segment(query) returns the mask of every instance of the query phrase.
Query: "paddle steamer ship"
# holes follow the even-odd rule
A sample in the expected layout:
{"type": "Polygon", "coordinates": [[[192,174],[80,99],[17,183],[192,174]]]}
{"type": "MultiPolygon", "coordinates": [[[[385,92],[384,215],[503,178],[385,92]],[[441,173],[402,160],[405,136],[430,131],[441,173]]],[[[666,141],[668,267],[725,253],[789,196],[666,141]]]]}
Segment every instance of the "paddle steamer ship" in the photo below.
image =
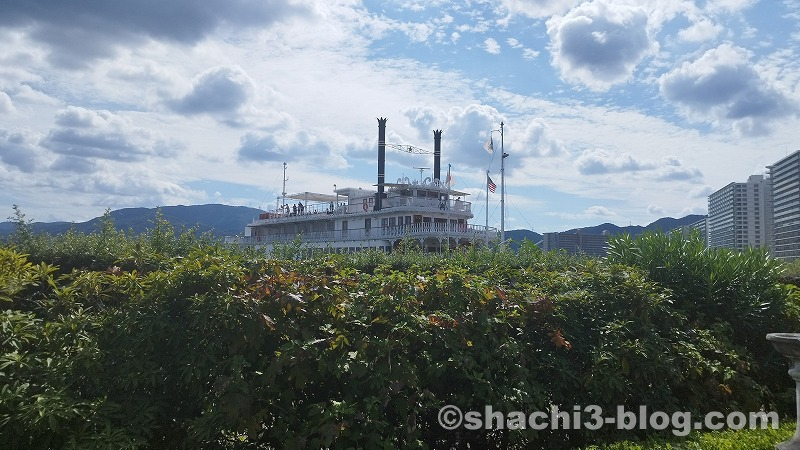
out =
{"type": "Polygon", "coordinates": [[[470,224],[473,215],[471,202],[464,200],[468,193],[450,189],[449,180],[441,181],[441,130],[434,130],[434,161],[433,176],[418,181],[399,177],[395,183],[385,183],[386,146],[393,146],[385,142],[387,118],[378,118],[378,157],[376,190],[350,187],[335,189],[334,194],[303,192],[285,196],[284,202],[273,210],[260,213],[258,218],[246,225],[245,236],[234,239],[237,243],[262,247],[270,251],[277,245],[289,243],[298,239],[309,247],[337,253],[352,252],[371,248],[386,251],[397,249],[404,241],[428,252],[437,252],[462,246],[482,245],[496,238],[496,229],[470,224]]]}

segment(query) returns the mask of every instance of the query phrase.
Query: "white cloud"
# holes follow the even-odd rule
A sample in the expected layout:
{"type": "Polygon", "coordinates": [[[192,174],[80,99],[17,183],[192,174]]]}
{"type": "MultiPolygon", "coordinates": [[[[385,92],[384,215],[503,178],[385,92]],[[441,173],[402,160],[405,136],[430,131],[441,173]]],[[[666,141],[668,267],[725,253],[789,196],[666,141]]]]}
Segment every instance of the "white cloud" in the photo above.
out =
{"type": "Polygon", "coordinates": [[[14,112],[14,107],[10,97],[6,92],[0,91],[0,113],[9,113],[14,112]]]}
{"type": "Polygon", "coordinates": [[[15,169],[22,172],[28,173],[32,173],[43,164],[42,152],[36,147],[36,137],[17,132],[11,133],[0,129],[0,162],[8,168],[15,169]]]}
{"type": "Polygon", "coordinates": [[[217,114],[227,117],[234,115],[249,101],[254,92],[254,82],[239,66],[232,67],[219,67],[208,70],[194,80],[191,91],[182,97],[168,101],[168,105],[174,110],[182,114],[191,115],[206,113],[217,114]]]}
{"type": "Polygon", "coordinates": [[[581,175],[594,175],[623,172],[633,172],[652,169],[656,167],[651,163],[638,160],[628,153],[624,153],[612,154],[603,150],[596,149],[584,151],[573,163],[581,175]]]}
{"type": "Polygon", "coordinates": [[[533,18],[544,18],[563,13],[580,4],[584,0],[502,0],[503,6],[508,10],[510,14],[521,14],[533,18]]]}
{"type": "Polygon", "coordinates": [[[299,131],[295,133],[269,134],[260,135],[249,133],[242,137],[237,153],[240,162],[278,162],[297,161],[323,168],[345,168],[347,163],[343,156],[324,139],[305,131],[299,131]]]}
{"type": "Polygon", "coordinates": [[[182,144],[166,140],[147,130],[134,126],[128,118],[104,110],[93,111],[78,107],[71,106],[58,112],[56,116],[56,123],[59,127],[51,130],[42,141],[41,145],[57,154],[81,158],[97,158],[128,162],[141,161],[150,156],[166,157],[173,156],[182,148],[182,144]]]}
{"type": "Polygon", "coordinates": [[[521,152],[522,156],[534,156],[538,157],[547,156],[551,157],[558,156],[562,156],[567,153],[562,142],[552,136],[552,132],[544,120],[538,118],[531,121],[525,129],[520,140],[519,144],[515,143],[514,147],[518,154],[521,152]]]}
{"type": "Polygon", "coordinates": [[[584,85],[594,90],[605,90],[616,84],[628,80],[636,67],[645,57],[654,53],[659,45],[651,39],[648,29],[648,13],[644,8],[640,7],[608,2],[604,0],[595,0],[590,3],[585,3],[561,17],[553,17],[547,21],[547,30],[551,40],[550,49],[553,58],[552,63],[566,80],[584,85]]]}
{"type": "Polygon", "coordinates": [[[506,41],[509,46],[513,48],[522,48],[524,47],[517,39],[513,38],[508,38],[506,41]]]}
{"type": "Polygon", "coordinates": [[[584,214],[594,216],[605,217],[616,216],[616,214],[607,207],[601,206],[595,205],[597,206],[592,206],[584,210],[584,214]]]}
{"type": "Polygon", "coordinates": [[[491,38],[487,38],[484,42],[483,48],[487,52],[491,54],[500,54],[501,50],[499,43],[495,39],[491,38]]]}
{"type": "Polygon", "coordinates": [[[541,52],[531,49],[527,48],[523,50],[523,57],[526,59],[534,59],[538,57],[540,53],[541,52]]]}
{"type": "Polygon", "coordinates": [[[48,58],[53,65],[69,69],[83,69],[95,59],[113,57],[123,46],[144,42],[148,39],[162,40],[189,45],[196,43],[221,27],[241,28],[264,27],[294,16],[310,16],[313,11],[308,4],[289,2],[268,2],[249,0],[211,0],[200,3],[189,0],[177,0],[167,4],[146,2],[112,2],[99,4],[83,3],[66,4],[58,3],[49,4],[46,13],[34,2],[13,2],[4,5],[0,25],[25,29],[33,39],[45,45],[49,50],[48,58]]]}
{"type": "Polygon", "coordinates": [[[771,86],[752,66],[750,53],[745,49],[726,43],[706,52],[694,61],[685,62],[675,69],[663,75],[659,81],[661,94],[669,101],[676,105],[690,120],[720,124],[729,124],[742,135],[762,135],[768,132],[770,121],[777,119],[793,116],[797,113],[797,104],[783,93],[771,86]]]}
{"type": "Polygon", "coordinates": [[[711,40],[717,37],[723,30],[722,26],[713,22],[707,18],[700,18],[689,27],[678,32],[678,38],[686,42],[701,42],[711,40]]]}

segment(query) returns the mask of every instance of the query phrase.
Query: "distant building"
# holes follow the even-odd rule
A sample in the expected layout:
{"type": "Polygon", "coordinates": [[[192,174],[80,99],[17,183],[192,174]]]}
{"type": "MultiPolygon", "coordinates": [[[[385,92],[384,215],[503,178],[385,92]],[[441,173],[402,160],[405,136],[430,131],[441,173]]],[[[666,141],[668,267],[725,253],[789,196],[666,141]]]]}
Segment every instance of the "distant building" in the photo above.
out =
{"type": "Polygon", "coordinates": [[[784,260],[793,260],[800,257],[800,151],[796,151],[768,167],[772,188],[772,200],[771,205],[773,220],[772,252],[775,257],[784,260]]]}
{"type": "Polygon", "coordinates": [[[771,242],[771,216],[770,212],[771,198],[770,179],[760,175],[751,175],[746,183],[733,182],[708,196],[707,239],[708,247],[743,250],[749,247],[769,247],[771,242]]]}
{"type": "Polygon", "coordinates": [[[601,235],[583,233],[579,230],[572,232],[556,232],[544,233],[542,247],[544,251],[564,250],[569,254],[579,254],[602,257],[606,255],[609,234],[606,230],[601,235]]]}
{"type": "Polygon", "coordinates": [[[701,238],[708,248],[708,235],[707,231],[708,227],[708,218],[707,216],[695,222],[681,227],[681,231],[682,235],[687,237],[694,232],[698,232],[701,238]]]}

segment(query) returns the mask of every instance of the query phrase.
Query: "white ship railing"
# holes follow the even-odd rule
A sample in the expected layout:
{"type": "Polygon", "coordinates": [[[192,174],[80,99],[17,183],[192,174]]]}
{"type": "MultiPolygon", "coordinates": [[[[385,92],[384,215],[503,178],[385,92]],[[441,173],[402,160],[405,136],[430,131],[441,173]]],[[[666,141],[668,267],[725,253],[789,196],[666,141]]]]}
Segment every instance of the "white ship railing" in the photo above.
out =
{"type": "Polygon", "coordinates": [[[292,234],[272,234],[261,236],[255,236],[237,237],[231,241],[236,243],[254,245],[270,243],[277,243],[290,242],[298,238],[303,241],[317,243],[324,242],[386,240],[401,239],[405,237],[418,238],[435,238],[444,239],[451,238],[464,239],[462,238],[484,240],[487,236],[492,240],[497,232],[496,228],[466,224],[461,225],[429,222],[418,223],[388,227],[379,227],[342,230],[309,232],[292,234]]]}
{"type": "MultiPolygon", "coordinates": [[[[301,212],[289,209],[282,209],[261,213],[257,219],[253,221],[251,225],[286,222],[295,222],[299,218],[306,218],[312,220],[320,218],[353,214],[362,214],[366,212],[372,212],[372,206],[368,204],[366,210],[358,202],[351,205],[342,204],[337,207],[318,205],[309,206],[301,212]]],[[[440,201],[436,199],[411,197],[390,197],[383,206],[383,210],[410,208],[422,211],[447,211],[461,213],[471,213],[471,202],[460,200],[454,200],[440,201]]]]}

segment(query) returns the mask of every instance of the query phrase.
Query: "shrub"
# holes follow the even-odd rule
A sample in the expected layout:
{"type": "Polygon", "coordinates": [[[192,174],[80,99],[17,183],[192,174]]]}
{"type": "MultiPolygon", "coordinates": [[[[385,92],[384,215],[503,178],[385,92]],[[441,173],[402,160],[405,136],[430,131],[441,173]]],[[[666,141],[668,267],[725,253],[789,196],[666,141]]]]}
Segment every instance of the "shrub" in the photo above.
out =
{"type": "Polygon", "coordinates": [[[780,399],[788,385],[785,374],[787,361],[774,351],[764,336],[771,332],[799,332],[800,328],[797,312],[800,307],[800,297],[788,286],[781,282],[782,264],[772,258],[762,249],[749,249],[742,252],[726,249],[708,249],[697,233],[686,239],[678,234],[646,233],[634,239],[627,235],[618,236],[610,239],[607,262],[641,267],[654,280],[670,290],[676,308],[690,318],[691,328],[709,330],[720,340],[729,342],[745,359],[758,384],[765,388],[762,403],[769,407],[778,407],[788,413],[792,405],[780,399]]]}
{"type": "MultiPolygon", "coordinates": [[[[764,364],[748,345],[755,341],[737,337],[731,327],[746,325],[756,333],[768,318],[789,321],[782,287],[759,294],[745,292],[747,288],[769,286],[773,272],[749,260],[711,262],[732,275],[709,275],[700,263],[701,253],[673,260],[671,247],[656,261],[638,256],[655,250],[633,240],[618,252],[630,261],[605,261],[527,250],[517,255],[504,249],[458,250],[446,256],[415,253],[305,256],[293,253],[291,259],[267,259],[257,254],[189,239],[184,245],[163,226],[150,239],[124,237],[125,246],[113,251],[115,267],[94,269],[97,260],[82,259],[68,272],[32,262],[10,249],[0,251],[0,281],[8,282],[2,298],[8,309],[0,318],[0,439],[11,448],[323,448],[566,448],[623,437],[617,430],[443,430],[436,421],[439,408],[450,403],[466,411],[545,411],[554,405],[569,412],[573,406],[599,405],[606,411],[648,405],[648,410],[701,412],[758,409],[768,385],[763,382],[764,364]],[[782,305],[768,304],[741,318],[711,315],[721,292],[743,307],[768,299],[782,305]],[[712,276],[718,288],[704,291],[700,303],[686,300],[691,287],[679,286],[675,273],[685,273],[694,282],[712,276]]],[[[75,237],[83,243],[97,237],[75,237]]]]}

